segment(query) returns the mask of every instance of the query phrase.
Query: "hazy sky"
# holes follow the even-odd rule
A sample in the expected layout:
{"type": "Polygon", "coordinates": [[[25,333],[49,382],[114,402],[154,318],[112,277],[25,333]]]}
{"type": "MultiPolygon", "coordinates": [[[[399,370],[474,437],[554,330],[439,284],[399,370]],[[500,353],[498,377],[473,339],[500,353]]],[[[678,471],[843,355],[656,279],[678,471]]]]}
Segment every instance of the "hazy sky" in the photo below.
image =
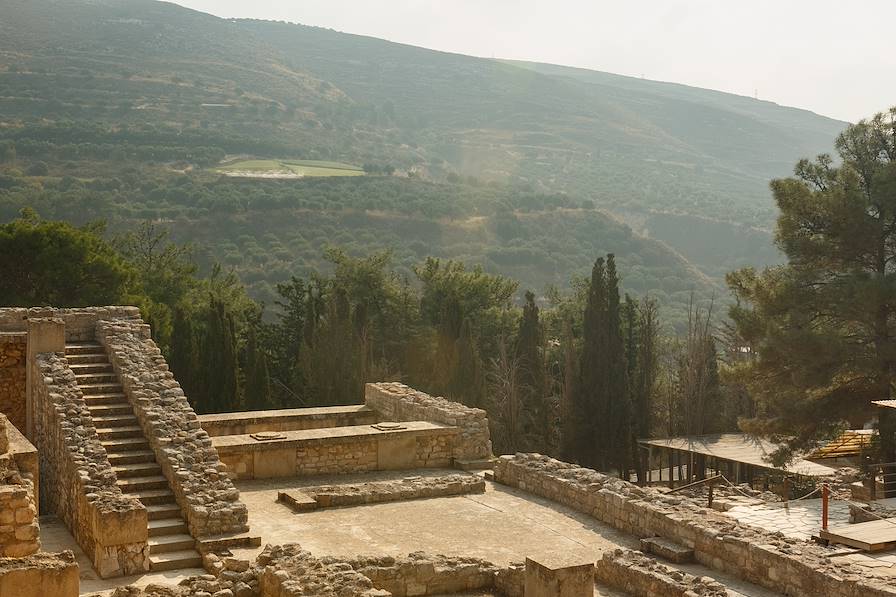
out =
{"type": "Polygon", "coordinates": [[[722,90],[809,109],[825,115],[854,121],[896,104],[896,0],[624,0],[308,0],[181,0],[176,3],[224,17],[249,17],[292,21],[447,51],[482,56],[543,61],[722,90]]]}

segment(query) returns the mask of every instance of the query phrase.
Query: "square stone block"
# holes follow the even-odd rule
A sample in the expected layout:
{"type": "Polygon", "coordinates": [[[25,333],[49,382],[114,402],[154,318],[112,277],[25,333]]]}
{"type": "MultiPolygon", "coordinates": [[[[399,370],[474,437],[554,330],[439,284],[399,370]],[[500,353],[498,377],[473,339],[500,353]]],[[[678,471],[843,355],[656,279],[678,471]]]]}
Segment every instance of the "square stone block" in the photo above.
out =
{"type": "Polygon", "coordinates": [[[525,575],[525,597],[592,597],[594,593],[594,563],[586,563],[574,565],[559,565],[539,562],[527,557],[525,575]]]}
{"type": "Polygon", "coordinates": [[[380,470],[400,470],[416,468],[416,438],[413,436],[398,436],[394,437],[381,437],[377,443],[377,468],[380,470]]]}
{"type": "Polygon", "coordinates": [[[254,474],[252,478],[259,479],[268,478],[291,477],[296,475],[296,448],[287,448],[268,450],[258,450],[253,453],[253,470],[254,474]]]}

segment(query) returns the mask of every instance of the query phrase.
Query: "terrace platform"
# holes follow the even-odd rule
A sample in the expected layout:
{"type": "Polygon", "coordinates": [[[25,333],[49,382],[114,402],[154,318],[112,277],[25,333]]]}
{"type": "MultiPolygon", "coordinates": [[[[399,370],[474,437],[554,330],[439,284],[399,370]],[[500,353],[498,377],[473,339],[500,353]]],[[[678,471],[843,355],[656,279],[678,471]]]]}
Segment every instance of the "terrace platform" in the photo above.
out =
{"type": "Polygon", "coordinates": [[[405,470],[417,468],[448,467],[453,465],[453,447],[460,430],[456,427],[421,421],[402,422],[396,429],[380,429],[370,425],[349,426],[256,434],[226,435],[211,438],[221,459],[228,467],[228,473],[232,478],[240,480],[363,472],[382,470],[405,470]]]}
{"type": "Polygon", "coordinates": [[[376,412],[365,405],[349,405],[343,406],[323,407],[207,414],[198,417],[201,426],[210,436],[241,435],[271,431],[291,431],[361,425],[369,425],[377,422],[376,412]]]}

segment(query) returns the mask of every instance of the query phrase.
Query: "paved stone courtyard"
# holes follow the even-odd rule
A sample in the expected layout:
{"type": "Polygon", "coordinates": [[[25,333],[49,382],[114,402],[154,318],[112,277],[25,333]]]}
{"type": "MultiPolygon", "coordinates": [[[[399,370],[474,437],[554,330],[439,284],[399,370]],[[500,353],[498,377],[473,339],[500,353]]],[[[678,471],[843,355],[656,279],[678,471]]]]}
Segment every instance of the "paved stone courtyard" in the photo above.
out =
{"type": "MultiPolygon", "coordinates": [[[[821,529],[822,511],[822,499],[808,499],[783,503],[737,506],[725,513],[743,523],[774,532],[780,532],[790,538],[809,540],[821,529]]],[[[847,502],[832,500],[829,505],[829,526],[849,523],[849,508],[847,502]]]]}

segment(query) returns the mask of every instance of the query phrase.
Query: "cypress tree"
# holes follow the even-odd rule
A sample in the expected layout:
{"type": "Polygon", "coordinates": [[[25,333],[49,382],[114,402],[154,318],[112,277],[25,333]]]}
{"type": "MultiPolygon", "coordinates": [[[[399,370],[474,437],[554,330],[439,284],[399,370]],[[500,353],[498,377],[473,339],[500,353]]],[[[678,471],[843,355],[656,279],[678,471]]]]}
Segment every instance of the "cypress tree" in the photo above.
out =
{"type": "Polygon", "coordinates": [[[584,316],[583,335],[583,344],[579,368],[580,376],[575,399],[571,415],[576,422],[573,426],[573,442],[575,459],[585,466],[595,468],[601,465],[600,459],[606,442],[607,423],[604,416],[607,380],[603,356],[606,350],[607,341],[606,328],[607,310],[606,287],[606,272],[603,258],[598,258],[593,267],[584,316]]]}
{"type": "Polygon", "coordinates": [[[607,287],[606,348],[604,369],[607,375],[606,390],[604,406],[604,419],[607,423],[604,433],[605,443],[601,461],[605,469],[614,465],[624,479],[627,474],[629,459],[630,431],[630,399],[629,395],[625,343],[622,332],[622,318],[618,277],[613,254],[608,254],[606,271],[607,287]]]}
{"type": "Polygon", "coordinates": [[[170,362],[172,372],[191,402],[196,399],[196,379],[198,367],[198,353],[194,328],[191,320],[186,314],[182,308],[176,308],[174,313],[170,362]]]}
{"type": "Polygon", "coordinates": [[[244,392],[244,400],[246,408],[250,410],[264,410],[271,407],[271,393],[268,363],[266,354],[258,345],[256,328],[252,325],[249,329],[246,352],[246,376],[244,392]]]}
{"type": "Polygon", "coordinates": [[[535,295],[528,290],[525,295],[526,300],[517,336],[516,349],[516,356],[519,367],[519,379],[524,410],[522,443],[524,450],[542,452],[546,450],[548,420],[545,400],[545,372],[541,354],[543,347],[543,334],[539,318],[539,310],[535,302],[535,295]]]}

